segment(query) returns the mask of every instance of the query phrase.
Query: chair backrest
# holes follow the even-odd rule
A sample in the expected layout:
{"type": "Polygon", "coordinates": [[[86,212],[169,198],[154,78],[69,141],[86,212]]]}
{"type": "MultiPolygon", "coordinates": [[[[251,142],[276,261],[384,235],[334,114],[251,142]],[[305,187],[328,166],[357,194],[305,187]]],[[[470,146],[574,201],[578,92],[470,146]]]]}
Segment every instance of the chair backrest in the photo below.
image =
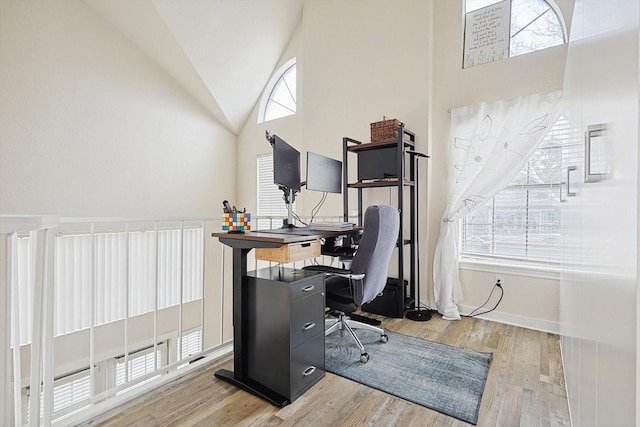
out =
{"type": "Polygon", "coordinates": [[[372,205],[367,208],[365,212],[362,236],[351,265],[351,272],[358,274],[365,273],[364,281],[355,281],[353,289],[353,300],[359,306],[369,302],[382,292],[387,282],[389,262],[398,239],[399,229],[399,213],[396,207],[385,205],[372,205]]]}

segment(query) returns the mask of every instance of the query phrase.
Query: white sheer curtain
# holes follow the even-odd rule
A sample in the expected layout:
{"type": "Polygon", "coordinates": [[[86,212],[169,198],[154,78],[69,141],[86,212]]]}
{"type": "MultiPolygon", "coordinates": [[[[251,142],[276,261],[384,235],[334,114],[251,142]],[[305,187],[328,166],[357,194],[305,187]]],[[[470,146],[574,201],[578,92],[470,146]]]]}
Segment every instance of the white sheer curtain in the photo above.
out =
{"type": "Polygon", "coordinates": [[[434,296],[438,311],[446,320],[459,320],[460,316],[457,305],[463,299],[459,278],[459,254],[458,250],[459,220],[492,199],[494,195],[508,185],[524,166],[559,116],[562,92],[554,92],[546,95],[532,95],[511,100],[454,109],[451,113],[451,126],[448,165],[448,183],[447,206],[442,218],[440,234],[434,257],[434,296]]]}

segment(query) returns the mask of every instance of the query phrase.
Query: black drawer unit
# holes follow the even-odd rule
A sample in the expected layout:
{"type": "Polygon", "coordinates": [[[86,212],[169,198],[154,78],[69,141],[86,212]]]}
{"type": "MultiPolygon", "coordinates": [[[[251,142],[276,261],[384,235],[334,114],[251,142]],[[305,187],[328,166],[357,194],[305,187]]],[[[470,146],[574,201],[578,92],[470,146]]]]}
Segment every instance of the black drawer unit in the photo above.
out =
{"type": "Polygon", "coordinates": [[[253,380],[277,392],[292,402],[323,377],[325,372],[324,312],[325,308],[324,283],[324,274],[310,271],[275,266],[254,271],[247,273],[247,320],[247,375],[253,380]]]}

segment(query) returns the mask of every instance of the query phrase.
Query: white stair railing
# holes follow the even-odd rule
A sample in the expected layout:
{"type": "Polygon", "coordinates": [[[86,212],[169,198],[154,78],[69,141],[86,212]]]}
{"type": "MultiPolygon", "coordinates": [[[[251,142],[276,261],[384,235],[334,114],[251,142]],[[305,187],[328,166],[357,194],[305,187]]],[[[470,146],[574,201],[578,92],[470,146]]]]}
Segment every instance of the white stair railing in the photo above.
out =
{"type": "MultiPolygon", "coordinates": [[[[30,326],[32,339],[30,363],[30,388],[40,390],[43,384],[44,404],[44,414],[50,413],[52,382],[52,366],[43,355],[52,353],[52,322],[53,310],[52,302],[53,234],[58,226],[58,218],[45,216],[0,216],[0,238],[1,242],[0,263],[6,273],[0,279],[0,304],[5,317],[0,335],[0,365],[3,369],[0,373],[0,408],[3,415],[2,424],[20,426],[24,425],[22,417],[22,355],[20,349],[20,319],[17,307],[20,302],[19,284],[27,285],[31,290],[32,321],[30,326]],[[31,240],[30,261],[27,272],[28,278],[20,278],[18,256],[18,236],[26,236],[31,240]]],[[[29,399],[29,406],[40,414],[40,396],[37,394],[29,399]]],[[[30,420],[30,425],[39,425],[40,419],[30,420]]],[[[51,423],[50,419],[45,416],[44,423],[51,423]]]]}
{"type": "MultiPolygon", "coordinates": [[[[193,362],[206,356],[218,357],[232,352],[232,310],[223,306],[232,287],[229,249],[210,236],[212,232],[221,230],[220,218],[173,219],[105,218],[66,218],[23,216],[0,216],[0,264],[5,271],[0,276],[0,305],[3,319],[0,337],[0,425],[55,425],[86,420],[170,379],[181,375],[199,364],[193,362]]],[[[254,269],[266,266],[267,262],[250,259],[254,269]]],[[[342,221],[340,216],[316,218],[321,221],[342,221]]],[[[280,218],[267,218],[270,223],[282,223],[280,218]]]]}
{"type": "Polygon", "coordinates": [[[2,270],[0,281],[0,311],[4,317],[0,334],[0,425],[14,426],[64,424],[110,408],[108,401],[124,402],[134,389],[141,390],[153,380],[158,383],[183,374],[199,364],[191,362],[209,355],[219,356],[230,353],[232,331],[226,326],[222,306],[224,299],[224,266],[205,252],[205,247],[222,258],[222,249],[209,235],[220,228],[220,218],[172,219],[101,218],[94,219],[0,216],[0,263],[2,270]],[[204,302],[205,286],[212,303],[204,302]],[[212,330],[206,334],[205,325],[212,330]]]}

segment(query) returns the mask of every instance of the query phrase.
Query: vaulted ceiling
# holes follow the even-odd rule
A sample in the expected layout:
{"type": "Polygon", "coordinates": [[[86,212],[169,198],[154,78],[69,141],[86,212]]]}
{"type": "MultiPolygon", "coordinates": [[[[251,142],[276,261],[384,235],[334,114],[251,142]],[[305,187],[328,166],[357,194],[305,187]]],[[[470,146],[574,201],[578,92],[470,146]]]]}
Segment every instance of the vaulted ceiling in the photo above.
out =
{"type": "Polygon", "coordinates": [[[237,134],[243,126],[272,74],[301,18],[303,0],[84,0],[95,10],[109,21],[168,73],[208,110],[225,127],[237,134]]]}

